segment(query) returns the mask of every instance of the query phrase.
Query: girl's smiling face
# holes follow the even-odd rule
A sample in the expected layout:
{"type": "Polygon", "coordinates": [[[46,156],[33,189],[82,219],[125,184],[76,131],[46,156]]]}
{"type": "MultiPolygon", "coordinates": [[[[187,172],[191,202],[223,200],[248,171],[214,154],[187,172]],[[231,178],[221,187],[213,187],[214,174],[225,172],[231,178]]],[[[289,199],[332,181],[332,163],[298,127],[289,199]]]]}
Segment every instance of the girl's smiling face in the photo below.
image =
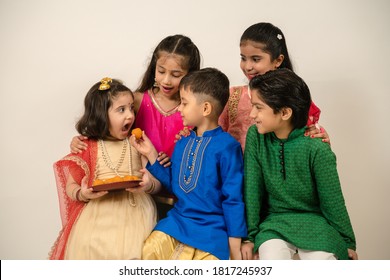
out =
{"type": "Polygon", "coordinates": [[[273,61],[270,54],[263,51],[263,44],[248,40],[240,43],[240,51],[241,59],[240,66],[245,76],[250,80],[254,77],[258,75],[262,75],[268,71],[277,69],[281,64],[285,56],[281,55],[273,61]]]}
{"type": "Polygon", "coordinates": [[[112,106],[108,109],[109,129],[110,135],[115,138],[121,140],[125,139],[128,136],[135,119],[134,106],[134,100],[132,95],[129,91],[125,91],[120,93],[116,98],[112,100],[112,106]]]}

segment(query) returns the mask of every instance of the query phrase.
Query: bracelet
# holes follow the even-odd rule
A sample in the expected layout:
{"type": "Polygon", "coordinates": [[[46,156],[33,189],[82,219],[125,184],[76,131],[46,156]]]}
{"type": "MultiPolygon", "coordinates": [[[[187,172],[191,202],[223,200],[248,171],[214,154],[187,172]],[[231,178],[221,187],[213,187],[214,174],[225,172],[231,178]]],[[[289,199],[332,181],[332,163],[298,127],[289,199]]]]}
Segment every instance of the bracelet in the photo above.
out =
{"type": "Polygon", "coordinates": [[[155,190],[155,183],[152,179],[152,183],[149,189],[145,191],[145,193],[150,194],[155,190]]]}
{"type": "Polygon", "coordinates": [[[78,195],[79,190],[80,192],[81,187],[77,186],[79,187],[75,187],[72,191],[71,198],[76,201],[79,199],[77,199],[78,195]]]}
{"type": "Polygon", "coordinates": [[[90,199],[88,199],[83,196],[81,192],[81,187],[77,190],[76,195],[76,200],[82,202],[89,202],[90,199]]]}

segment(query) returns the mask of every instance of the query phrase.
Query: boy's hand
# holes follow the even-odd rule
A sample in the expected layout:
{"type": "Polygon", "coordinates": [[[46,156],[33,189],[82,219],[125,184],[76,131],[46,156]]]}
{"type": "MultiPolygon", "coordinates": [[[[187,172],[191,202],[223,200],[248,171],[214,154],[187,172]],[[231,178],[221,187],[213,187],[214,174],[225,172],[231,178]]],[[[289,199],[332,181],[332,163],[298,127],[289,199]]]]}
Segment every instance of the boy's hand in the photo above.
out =
{"type": "Polygon", "coordinates": [[[136,150],[147,158],[150,163],[151,164],[155,164],[153,163],[157,160],[158,154],[155,148],[150,140],[144,132],[142,132],[142,138],[138,140],[136,138],[134,135],[131,135],[129,139],[132,146],[136,148],[136,150]]]}
{"type": "Polygon", "coordinates": [[[241,248],[242,259],[245,260],[253,260],[254,258],[253,251],[254,247],[254,243],[250,242],[249,242],[242,243],[241,248]]]}
{"type": "Polygon", "coordinates": [[[349,259],[354,260],[358,260],[358,256],[356,252],[357,251],[351,250],[353,249],[348,249],[348,255],[349,259]]]}

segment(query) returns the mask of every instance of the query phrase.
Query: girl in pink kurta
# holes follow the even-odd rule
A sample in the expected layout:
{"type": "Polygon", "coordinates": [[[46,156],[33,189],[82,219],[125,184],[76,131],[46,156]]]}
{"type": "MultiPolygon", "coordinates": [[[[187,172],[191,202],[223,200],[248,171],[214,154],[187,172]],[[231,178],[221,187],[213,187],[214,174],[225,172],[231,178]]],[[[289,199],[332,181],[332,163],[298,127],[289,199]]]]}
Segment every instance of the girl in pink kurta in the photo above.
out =
{"type": "Polygon", "coordinates": [[[184,128],[182,119],[180,114],[175,106],[170,112],[163,111],[157,104],[158,104],[154,99],[154,94],[150,91],[145,91],[143,95],[141,103],[139,106],[136,119],[134,126],[140,128],[152,139],[157,150],[165,152],[170,158],[173,151],[175,140],[175,135],[184,128]]]}
{"type": "MultiPolygon", "coordinates": [[[[175,143],[176,136],[184,128],[180,113],[177,111],[180,104],[179,84],[182,78],[188,73],[200,69],[200,54],[198,49],[191,39],[182,35],[173,35],[165,38],[158,44],[154,51],[150,62],[145,72],[140,85],[136,90],[135,95],[135,108],[136,116],[135,126],[144,130],[159,153],[159,158],[160,164],[166,163],[169,158],[164,159],[165,156],[171,157],[175,143]]],[[[165,191],[153,196],[157,203],[159,218],[163,218],[170,209],[175,201],[175,197],[165,191]]]]}
{"type": "MultiPolygon", "coordinates": [[[[290,60],[284,35],[280,29],[269,23],[258,23],[247,28],[241,37],[240,44],[240,51],[241,59],[240,66],[245,76],[250,80],[254,77],[279,68],[286,68],[293,70],[292,64],[290,60]]],[[[247,130],[253,123],[249,116],[251,110],[250,93],[247,85],[230,88],[230,97],[224,111],[220,116],[219,123],[224,130],[228,132],[240,142],[244,151],[247,130]]],[[[320,109],[312,102],[309,114],[308,124],[309,128],[307,133],[315,137],[323,138],[323,141],[329,142],[329,138],[325,130],[316,125],[319,119],[320,113],[320,109]]]]}

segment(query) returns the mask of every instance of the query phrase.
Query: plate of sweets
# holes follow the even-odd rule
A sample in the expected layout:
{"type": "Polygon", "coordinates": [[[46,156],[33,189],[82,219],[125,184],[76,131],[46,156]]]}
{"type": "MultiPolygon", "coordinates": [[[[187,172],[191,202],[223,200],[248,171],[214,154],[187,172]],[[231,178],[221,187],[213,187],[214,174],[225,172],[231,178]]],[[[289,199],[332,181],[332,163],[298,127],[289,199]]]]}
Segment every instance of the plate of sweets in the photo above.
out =
{"type": "Polygon", "coordinates": [[[93,183],[91,187],[92,187],[93,191],[108,191],[121,190],[134,187],[138,187],[140,182],[142,181],[140,177],[127,175],[123,177],[116,176],[112,178],[106,179],[96,179],[93,183]]]}

